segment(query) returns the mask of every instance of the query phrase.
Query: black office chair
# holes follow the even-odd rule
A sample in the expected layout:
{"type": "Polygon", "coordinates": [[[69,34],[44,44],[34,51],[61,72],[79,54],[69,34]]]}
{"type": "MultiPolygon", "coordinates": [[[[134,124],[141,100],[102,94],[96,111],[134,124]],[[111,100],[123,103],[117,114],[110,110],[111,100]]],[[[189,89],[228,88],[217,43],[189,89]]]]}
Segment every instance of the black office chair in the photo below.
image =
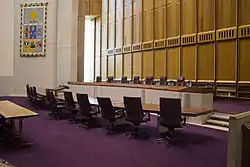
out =
{"type": "Polygon", "coordinates": [[[29,91],[31,98],[31,103],[33,107],[43,107],[43,106],[45,102],[45,97],[39,96],[38,95],[36,89],[36,87],[32,86],[34,87],[29,87],[29,91]]]}
{"type": "Polygon", "coordinates": [[[72,92],[66,91],[64,93],[65,105],[66,111],[67,109],[70,113],[71,111],[71,119],[67,120],[71,123],[77,123],[76,117],[75,117],[77,113],[78,113],[80,109],[79,108],[76,104],[77,104],[74,100],[72,92]]]}
{"type": "Polygon", "coordinates": [[[84,118],[80,119],[82,120],[82,123],[78,125],[80,126],[78,127],[84,127],[82,128],[88,129],[92,127],[93,116],[98,114],[100,113],[98,109],[99,108],[93,107],[92,107],[90,103],[88,98],[88,94],[76,94],[76,95],[80,110],[79,114],[84,118]]]}
{"type": "Polygon", "coordinates": [[[125,116],[124,114],[124,110],[119,109],[115,109],[113,106],[110,98],[101,97],[97,97],[98,103],[99,105],[102,118],[108,121],[109,121],[109,126],[107,128],[103,129],[104,132],[108,132],[108,133],[113,131],[115,127],[114,123],[115,123],[116,120],[121,118],[125,116]]]}
{"type": "Polygon", "coordinates": [[[142,105],[141,101],[141,97],[124,97],[125,115],[126,115],[125,117],[126,121],[130,122],[134,126],[134,130],[130,132],[126,133],[126,137],[127,135],[129,139],[136,138],[138,138],[142,136],[144,137],[148,137],[148,134],[144,132],[140,133],[139,130],[139,126],[141,123],[145,123],[150,120],[148,119],[150,118],[145,118],[145,116],[142,105]]]}
{"type": "Polygon", "coordinates": [[[107,83],[113,83],[114,81],[114,77],[112,76],[108,76],[107,83]]]}
{"type": "Polygon", "coordinates": [[[153,83],[153,76],[147,76],[145,81],[145,85],[146,84],[152,85],[153,83]]]}
{"type": "Polygon", "coordinates": [[[127,76],[122,76],[121,83],[127,83],[127,76]]]}
{"type": "Polygon", "coordinates": [[[31,106],[32,106],[32,97],[31,90],[29,84],[26,84],[26,93],[28,101],[28,105],[31,106]]]}
{"type": "Polygon", "coordinates": [[[162,98],[160,98],[160,112],[158,116],[158,126],[162,126],[168,128],[168,131],[161,134],[162,137],[156,141],[159,143],[163,143],[166,144],[167,147],[169,147],[169,141],[170,143],[173,139],[174,141],[173,134],[175,129],[177,128],[181,128],[186,124],[186,120],[185,116],[183,119],[182,114],[181,99],[162,98]]]}
{"type": "Polygon", "coordinates": [[[178,77],[177,79],[176,86],[185,86],[185,77],[178,77]]]}
{"type": "Polygon", "coordinates": [[[159,84],[162,85],[167,85],[167,77],[166,76],[162,76],[161,75],[159,84]]]}
{"type": "Polygon", "coordinates": [[[94,82],[101,82],[102,81],[102,77],[100,76],[96,76],[96,81],[94,82]]]}
{"type": "MultiPolygon", "coordinates": [[[[62,118],[64,118],[64,113],[61,112],[65,109],[65,106],[63,102],[59,101],[56,99],[52,90],[47,89],[46,91],[47,97],[49,104],[48,106],[50,111],[52,112],[48,114],[49,118],[50,119],[54,119],[58,120],[62,118]]],[[[66,115],[69,117],[69,114],[66,115]]]]}
{"type": "Polygon", "coordinates": [[[134,76],[133,80],[133,84],[140,84],[140,76],[134,76]]]}

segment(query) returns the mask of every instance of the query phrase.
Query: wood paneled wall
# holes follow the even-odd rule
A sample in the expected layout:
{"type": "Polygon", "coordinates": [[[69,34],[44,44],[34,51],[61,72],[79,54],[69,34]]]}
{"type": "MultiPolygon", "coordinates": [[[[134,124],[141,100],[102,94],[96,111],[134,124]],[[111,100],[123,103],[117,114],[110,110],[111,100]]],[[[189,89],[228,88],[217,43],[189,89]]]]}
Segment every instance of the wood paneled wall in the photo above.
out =
{"type": "Polygon", "coordinates": [[[250,0],[106,0],[102,2],[101,18],[97,19],[96,28],[96,53],[95,76],[101,75],[104,80],[108,76],[113,76],[118,79],[125,75],[129,78],[137,75],[143,78],[152,74],[156,80],[162,76],[166,76],[170,79],[175,79],[179,76],[183,76],[189,80],[199,81],[237,82],[250,82],[250,76],[248,73],[248,67],[250,64],[250,57],[247,50],[250,48],[250,18],[248,14],[250,10],[250,0]]]}

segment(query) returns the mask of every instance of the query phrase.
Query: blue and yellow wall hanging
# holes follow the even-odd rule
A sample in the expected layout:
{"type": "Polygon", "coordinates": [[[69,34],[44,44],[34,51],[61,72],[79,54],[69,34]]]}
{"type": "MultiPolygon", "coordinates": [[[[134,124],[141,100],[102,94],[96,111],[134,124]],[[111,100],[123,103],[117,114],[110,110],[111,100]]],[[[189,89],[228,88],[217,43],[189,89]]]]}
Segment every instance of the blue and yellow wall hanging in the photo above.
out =
{"type": "Polygon", "coordinates": [[[21,12],[20,33],[20,55],[23,57],[44,57],[46,54],[46,45],[47,41],[46,39],[47,19],[48,5],[47,1],[42,3],[29,3],[21,4],[21,12]]]}

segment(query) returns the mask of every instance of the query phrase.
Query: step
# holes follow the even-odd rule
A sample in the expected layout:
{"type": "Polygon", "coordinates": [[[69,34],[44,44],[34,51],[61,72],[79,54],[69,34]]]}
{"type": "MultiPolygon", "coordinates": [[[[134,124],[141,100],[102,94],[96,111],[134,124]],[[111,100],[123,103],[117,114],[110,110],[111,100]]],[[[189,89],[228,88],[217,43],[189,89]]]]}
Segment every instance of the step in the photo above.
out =
{"type": "Polygon", "coordinates": [[[210,118],[216,120],[230,121],[229,120],[230,115],[229,114],[225,114],[215,113],[211,115],[210,118]]]}
{"type": "Polygon", "coordinates": [[[229,127],[229,122],[216,120],[210,119],[205,122],[208,124],[217,125],[218,126],[225,127],[229,127]]]}

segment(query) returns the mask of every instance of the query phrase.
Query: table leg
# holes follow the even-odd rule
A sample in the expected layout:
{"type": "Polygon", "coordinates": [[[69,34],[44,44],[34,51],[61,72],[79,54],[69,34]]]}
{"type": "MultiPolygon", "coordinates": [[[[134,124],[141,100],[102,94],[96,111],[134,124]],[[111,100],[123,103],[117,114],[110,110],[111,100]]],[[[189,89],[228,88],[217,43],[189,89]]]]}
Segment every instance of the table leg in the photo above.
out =
{"type": "Polygon", "coordinates": [[[21,119],[19,119],[19,133],[21,140],[23,136],[23,120],[21,119]]]}

